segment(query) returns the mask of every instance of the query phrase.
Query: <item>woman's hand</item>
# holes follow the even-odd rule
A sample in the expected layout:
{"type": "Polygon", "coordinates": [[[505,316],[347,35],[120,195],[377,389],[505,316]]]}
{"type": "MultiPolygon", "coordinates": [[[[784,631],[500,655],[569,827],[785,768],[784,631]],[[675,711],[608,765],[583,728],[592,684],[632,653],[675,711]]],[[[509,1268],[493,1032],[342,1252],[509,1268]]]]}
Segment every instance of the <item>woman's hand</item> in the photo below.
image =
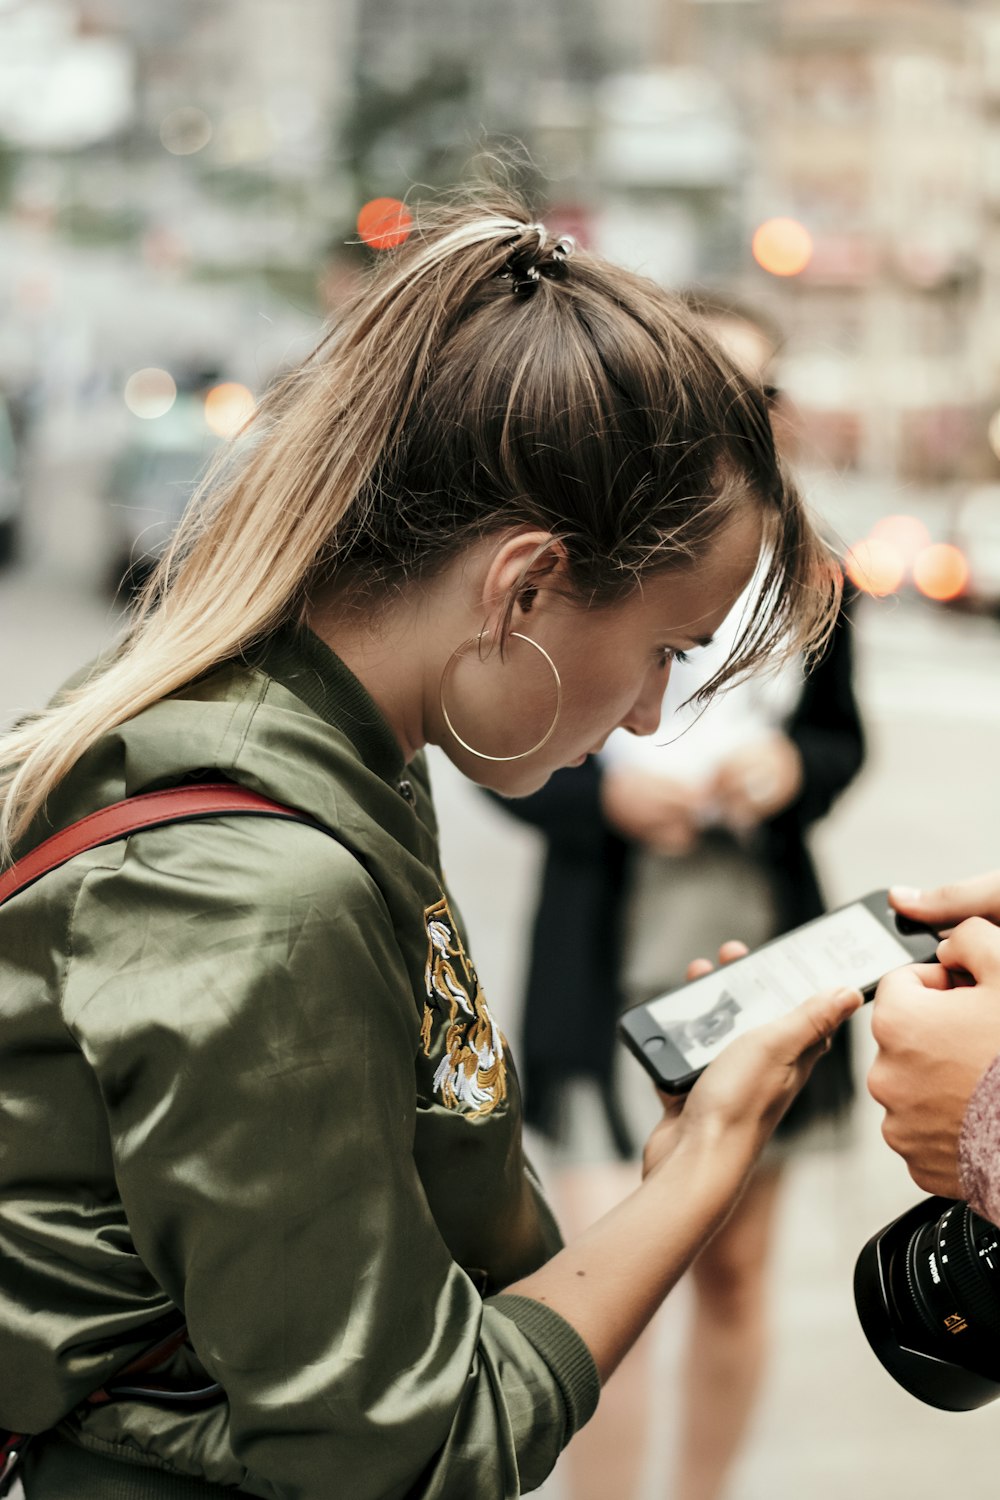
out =
{"type": "MultiPolygon", "coordinates": [[[[976,917],[961,922],[938,947],[939,964],[909,966],[892,972],[881,981],[876,994],[871,1030],[880,1050],[868,1076],[868,1090],[885,1111],[882,1133],[888,1145],[903,1158],[914,1181],[926,1191],[956,1198],[963,1197],[958,1164],[959,1139],[970,1098],[981,1077],[1000,1051],[1000,930],[987,919],[976,917]]],[[[983,881],[973,881],[929,895],[925,920],[943,924],[952,920],[970,898],[986,905],[988,893],[983,881]]]]}
{"type": "MultiPolygon", "coordinates": [[[[644,1175],[654,1171],[683,1141],[715,1147],[726,1153],[737,1184],[745,1177],[785,1111],[806,1081],[819,1057],[828,1049],[834,1031],[863,1003],[859,991],[844,989],[817,995],[777,1020],[758,1027],[729,1043],[709,1065],[687,1097],[664,1096],[665,1117],[650,1137],[644,1156],[644,1175]]],[[[731,961],[747,951],[741,944],[727,944],[720,952],[721,961],[731,961]]],[[[701,959],[688,967],[689,980],[711,971],[711,966],[701,959]]]]}
{"type": "MultiPolygon", "coordinates": [[[[781,1019],[733,1041],[710,1066],[684,1101],[666,1100],[669,1113],[650,1139],[643,1183],[573,1243],[538,1270],[506,1290],[544,1302],[572,1324],[590,1349],[602,1380],[608,1377],[676,1282],[731,1211],[759,1150],[839,1023],[862,1002],[859,994],[846,991],[813,999],[781,1019]]],[[[704,961],[689,968],[689,978],[712,968],[704,961]]],[[[722,952],[739,957],[741,945],[728,945],[722,952]]]]}
{"type": "Polygon", "coordinates": [[[601,790],[602,811],[607,822],[626,839],[643,844],[659,853],[676,856],[691,852],[697,845],[700,835],[700,816],[703,798],[698,789],[681,782],[652,773],[627,767],[611,767],[603,774],[601,790]]]}
{"type": "Polygon", "coordinates": [[[681,1119],[682,1135],[703,1142],[718,1142],[719,1148],[730,1154],[733,1167],[743,1176],[749,1171],[780,1120],[808,1078],[818,1059],[828,1050],[835,1030],[863,1004],[860,992],[844,988],[814,996],[779,1019],[751,1030],[729,1044],[702,1074],[688,1098],[681,1119]]]}
{"type": "MultiPolygon", "coordinates": [[[[642,1172],[644,1177],[662,1160],[673,1151],[679,1138],[681,1113],[688,1098],[687,1094],[675,1095],[657,1090],[663,1106],[663,1117],[654,1129],[647,1141],[643,1154],[642,1172]]],[[[722,966],[746,955],[749,950],[742,942],[731,940],[719,947],[718,962],[722,966]]],[[[686,980],[690,982],[713,971],[713,964],[708,959],[698,958],[687,964],[686,980]]]]}
{"type": "Polygon", "coordinates": [[[889,891],[890,902],[897,911],[938,930],[948,929],[971,917],[978,916],[1000,925],[1000,870],[925,891],[895,886],[889,891]]]}
{"type": "Polygon", "coordinates": [[[802,789],[804,772],[800,753],[791,739],[779,730],[733,754],[719,767],[708,791],[708,799],[718,807],[720,821],[735,831],[749,830],[781,811],[797,798],[802,789]]]}

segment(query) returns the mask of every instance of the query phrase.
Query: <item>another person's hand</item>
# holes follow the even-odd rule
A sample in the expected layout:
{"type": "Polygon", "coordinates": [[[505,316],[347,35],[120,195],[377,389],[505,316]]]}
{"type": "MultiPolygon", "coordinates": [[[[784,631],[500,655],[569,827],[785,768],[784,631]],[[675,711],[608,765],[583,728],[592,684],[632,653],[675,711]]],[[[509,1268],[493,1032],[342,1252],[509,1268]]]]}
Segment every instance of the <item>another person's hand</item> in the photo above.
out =
{"type": "MultiPolygon", "coordinates": [[[[810,1075],[813,1066],[828,1048],[834,1031],[863,1003],[859,992],[843,989],[817,995],[777,1020],[750,1030],[727,1045],[706,1069],[688,1095],[675,1097],[663,1094],[664,1118],[650,1137],[642,1161],[645,1176],[687,1138],[716,1143],[731,1156],[739,1173],[748,1173],[781,1118],[810,1075]]],[[[729,943],[720,950],[720,962],[730,962],[748,951],[741,943],[729,943]]],[[[706,960],[697,960],[687,969],[689,981],[712,971],[706,960]]]]}
{"type": "Polygon", "coordinates": [[[939,930],[950,928],[970,917],[980,916],[1000,925],[1000,870],[928,890],[919,890],[898,886],[891,889],[889,894],[891,903],[897,911],[939,930]]]}
{"type": "MultiPolygon", "coordinates": [[[[903,1158],[914,1181],[925,1191],[955,1198],[963,1197],[958,1160],[959,1140],[969,1101],[983,1074],[1000,1052],[1000,931],[988,919],[974,917],[961,923],[938,947],[939,965],[916,965],[893,971],[881,981],[876,994],[871,1030],[880,1050],[867,1079],[870,1093],[885,1111],[882,1133],[889,1146],[903,1158]]],[[[943,924],[956,919],[963,899],[949,894],[945,902],[927,902],[926,921],[943,924]]],[[[976,887],[980,899],[985,894],[980,883],[969,881],[964,887],[976,887]]],[[[898,907],[917,917],[916,907],[898,907]]],[[[964,888],[944,888],[951,893],[964,888]]]]}
{"type": "Polygon", "coordinates": [[[708,799],[717,806],[720,821],[735,831],[750,830],[788,807],[800,794],[803,784],[803,767],[801,755],[792,740],[779,731],[772,734],[734,753],[719,767],[708,789],[708,799]]]}
{"type": "Polygon", "coordinates": [[[603,774],[601,791],[602,809],[607,821],[625,838],[645,845],[656,852],[676,856],[692,852],[700,837],[701,792],[685,783],[631,767],[611,767],[603,774]]]}

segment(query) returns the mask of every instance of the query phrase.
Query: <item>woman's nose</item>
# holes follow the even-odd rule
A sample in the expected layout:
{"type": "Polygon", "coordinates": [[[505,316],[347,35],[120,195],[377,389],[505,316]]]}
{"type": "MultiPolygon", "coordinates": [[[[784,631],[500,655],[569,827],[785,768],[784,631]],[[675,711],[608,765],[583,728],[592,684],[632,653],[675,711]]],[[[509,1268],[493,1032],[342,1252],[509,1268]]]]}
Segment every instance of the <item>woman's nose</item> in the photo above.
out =
{"type": "Polygon", "coordinates": [[[621,722],[623,728],[638,736],[647,736],[653,734],[658,728],[662,712],[662,705],[669,678],[669,667],[665,672],[661,669],[651,674],[639,696],[621,722]]]}

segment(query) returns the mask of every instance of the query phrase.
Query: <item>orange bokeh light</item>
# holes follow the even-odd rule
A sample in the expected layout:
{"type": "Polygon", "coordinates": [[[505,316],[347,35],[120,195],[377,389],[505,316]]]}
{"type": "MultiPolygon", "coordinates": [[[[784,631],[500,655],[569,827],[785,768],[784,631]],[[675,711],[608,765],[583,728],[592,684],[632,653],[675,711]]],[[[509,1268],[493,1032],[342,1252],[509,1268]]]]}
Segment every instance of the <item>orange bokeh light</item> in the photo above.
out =
{"type": "Polygon", "coordinates": [[[372,249],[381,250],[395,248],[406,240],[413,226],[413,216],[402,201],[393,198],[376,198],[365,204],[358,213],[357,228],[362,241],[372,249]]]}
{"type": "Polygon", "coordinates": [[[765,221],[757,228],[752,241],[752,253],[758,264],[766,271],[777,276],[787,277],[799,274],[808,266],[813,254],[813,239],[806,227],[792,218],[776,217],[765,221]]]}
{"type": "Polygon", "coordinates": [[[862,592],[878,597],[893,593],[902,582],[906,569],[905,561],[897,549],[885,541],[875,537],[869,537],[850,548],[845,559],[845,570],[849,579],[862,592]]]}
{"type": "Polygon", "coordinates": [[[882,517],[872,528],[869,534],[871,538],[884,542],[895,549],[902,557],[907,566],[911,565],[918,554],[931,544],[931,534],[924,522],[916,517],[899,514],[882,517]]]}
{"type": "Polygon", "coordinates": [[[956,598],[964,592],[969,576],[968,562],[959,548],[949,543],[937,543],[924,548],[915,559],[913,567],[913,578],[917,588],[928,598],[942,602],[956,598]]]}
{"type": "Polygon", "coordinates": [[[236,435],[253,414],[256,405],[252,392],[245,386],[236,382],[223,382],[209,390],[204,399],[204,411],[206,423],[211,431],[221,438],[230,438],[236,435]]]}

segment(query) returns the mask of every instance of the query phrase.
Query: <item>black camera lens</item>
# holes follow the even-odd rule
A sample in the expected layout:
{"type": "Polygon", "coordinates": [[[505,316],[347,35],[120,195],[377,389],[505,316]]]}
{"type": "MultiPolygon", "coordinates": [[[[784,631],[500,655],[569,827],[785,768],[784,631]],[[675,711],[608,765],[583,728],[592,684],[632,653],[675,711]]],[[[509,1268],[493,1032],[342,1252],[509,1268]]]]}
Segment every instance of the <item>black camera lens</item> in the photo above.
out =
{"type": "Polygon", "coordinates": [[[932,1197],[909,1211],[872,1238],[859,1256],[855,1274],[855,1298],[862,1327],[881,1363],[906,1390],[931,1405],[948,1410],[969,1410],[1000,1397],[1000,1231],[959,1201],[932,1197]]]}

